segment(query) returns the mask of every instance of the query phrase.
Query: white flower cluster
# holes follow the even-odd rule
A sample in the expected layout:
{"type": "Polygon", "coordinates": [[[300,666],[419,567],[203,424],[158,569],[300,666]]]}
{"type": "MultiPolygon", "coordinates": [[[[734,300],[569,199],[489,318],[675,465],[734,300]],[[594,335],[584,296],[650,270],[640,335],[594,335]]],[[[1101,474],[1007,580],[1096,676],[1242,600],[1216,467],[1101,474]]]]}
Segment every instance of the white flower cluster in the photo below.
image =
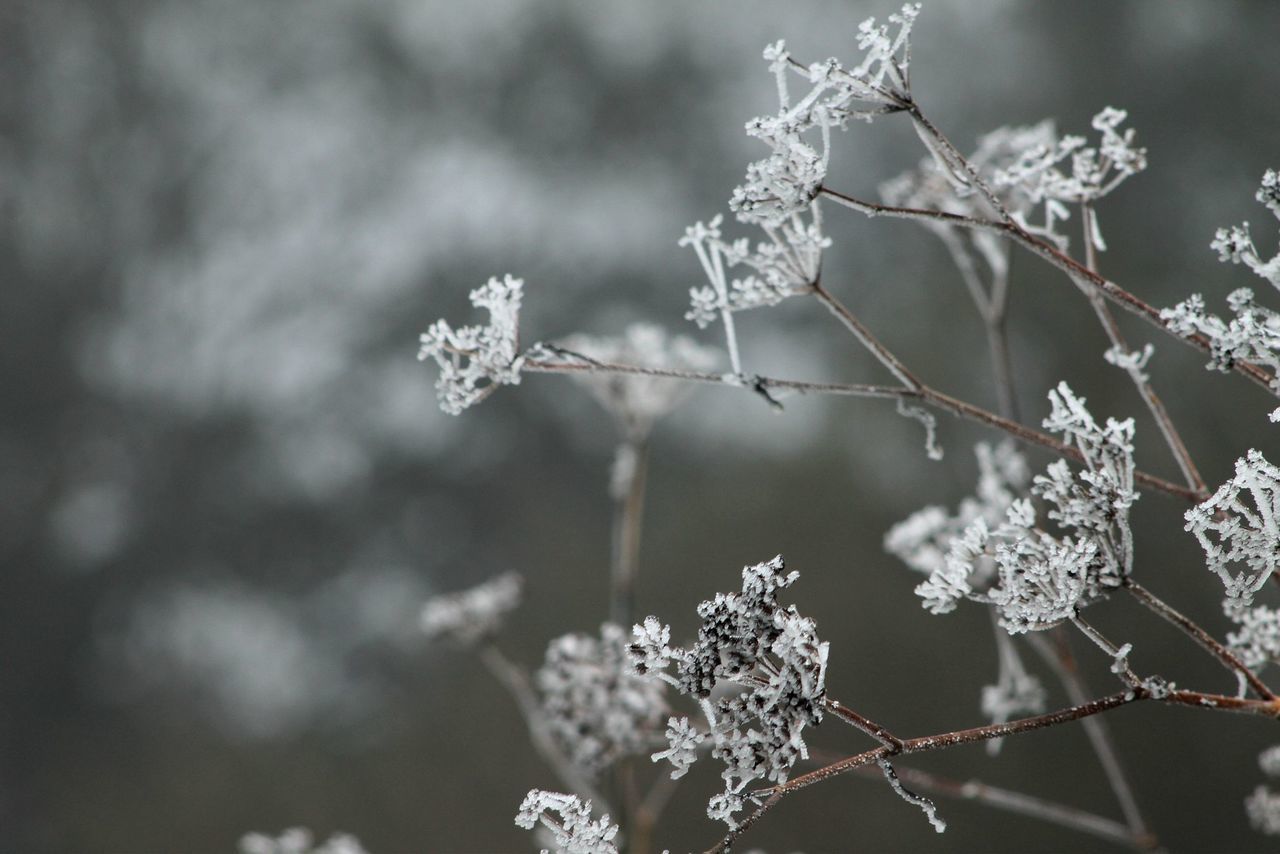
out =
{"type": "MultiPolygon", "coordinates": [[[[1228,321],[1207,312],[1203,296],[1195,294],[1172,308],[1162,310],[1161,317],[1171,331],[1184,336],[1199,334],[1208,339],[1211,346],[1209,368],[1228,372],[1238,362],[1245,361],[1267,366],[1278,376],[1272,386],[1280,393],[1280,313],[1258,304],[1251,288],[1238,288],[1227,297],[1228,306],[1235,316],[1228,321]]],[[[1280,251],[1268,261],[1262,261],[1250,235],[1248,222],[1238,226],[1217,230],[1210,247],[1217,251],[1221,262],[1243,263],[1280,291],[1280,251]]],[[[1267,170],[1255,197],[1280,220],[1280,172],[1267,170]]],[[[1272,420],[1280,419],[1279,409],[1272,420]]]]}
{"type": "Polygon", "coordinates": [[[535,789],[527,794],[520,806],[514,823],[529,831],[540,825],[550,831],[556,851],[560,854],[617,854],[618,825],[610,823],[608,813],[595,820],[591,819],[591,801],[582,802],[577,796],[535,789]]]}
{"type": "MultiPolygon", "coordinates": [[[[936,211],[969,217],[985,218],[996,214],[986,196],[970,188],[958,188],[950,170],[940,165],[935,158],[925,158],[917,167],[881,184],[879,191],[885,204],[936,211]]],[[[1050,148],[1056,144],[1057,134],[1052,120],[1044,120],[1034,125],[999,128],[980,137],[975,151],[966,159],[979,177],[990,185],[997,185],[996,176],[1010,168],[1027,152],[1050,148]]],[[[993,186],[1001,203],[1012,213],[1026,213],[1035,201],[1021,183],[993,186]]],[[[975,232],[974,239],[984,257],[994,250],[1003,259],[1007,242],[989,232],[975,232]]],[[[956,228],[937,219],[922,223],[933,230],[951,231],[956,228]]]]}
{"type": "Polygon", "coordinates": [[[1280,659],[1280,609],[1254,604],[1254,598],[1280,566],[1280,469],[1268,462],[1258,450],[1250,450],[1245,457],[1236,461],[1234,477],[1225,482],[1209,499],[1186,512],[1186,529],[1196,537],[1205,553],[1208,568],[1218,575],[1225,587],[1224,612],[1238,625],[1238,631],[1228,634],[1228,644],[1247,667],[1255,668],[1280,659]]]}
{"type": "Polygon", "coordinates": [[[1097,424],[1081,400],[1062,382],[1050,395],[1052,411],[1043,426],[1060,433],[1082,453],[1086,470],[1075,476],[1063,460],[1054,463],[1034,480],[1030,492],[1052,505],[1047,516],[1077,536],[1056,537],[1039,528],[1031,502],[1022,498],[1011,502],[1002,521],[993,526],[980,515],[953,542],[942,564],[915,590],[931,613],[949,613],[963,597],[997,607],[1001,624],[1012,634],[1052,627],[1122,583],[1132,568],[1132,537],[1128,522],[1129,507],[1138,496],[1133,486],[1132,419],[1121,422],[1109,418],[1104,428],[1097,424]],[[994,563],[995,582],[983,592],[979,588],[987,582],[994,563]]]}
{"type": "Polygon", "coordinates": [[[734,190],[729,206],[742,220],[776,228],[808,208],[820,188],[828,167],[830,127],[845,127],[850,118],[870,119],[879,114],[905,109],[909,103],[909,36],[920,5],[907,3],[883,25],[870,18],[859,26],[858,47],[865,53],[859,65],[847,69],[834,58],[810,65],[807,69],[792,61],[782,40],[766,48],[764,55],[776,77],[780,104],[778,115],[757,117],[746,124],[747,134],[764,142],[773,151],[768,158],[749,164],[745,182],[734,190]],[[793,103],[788,86],[788,71],[793,71],[810,85],[810,90],[793,103]],[[818,128],[822,137],[821,153],[804,139],[806,133],[818,128]]]}
{"type": "Polygon", "coordinates": [[[736,827],[734,815],[745,807],[747,785],[756,778],[784,782],[796,760],[808,756],[802,730],[821,721],[823,714],[828,645],[817,638],[815,622],[777,604],[777,592],[793,583],[798,573],[786,573],[780,556],[770,561],[744,568],[741,593],[718,594],[697,608],[702,621],[696,643],[688,648],[670,647],[670,630],[653,616],[634,628],[634,642],[629,649],[636,672],[658,676],[698,700],[707,719],[708,731],[698,735],[687,720],[671,719],[668,729],[670,749],[654,755],[654,759],[671,758],[677,777],[694,761],[697,745],[705,738],[712,742],[711,756],[724,763],[725,791],[709,800],[708,815],[736,827]],[[712,702],[712,690],[728,686],[731,693],[712,702]],[[665,672],[674,663],[675,675],[665,672]]]}
{"type": "MultiPolygon", "coordinates": [[[[1038,142],[1025,150],[1015,162],[995,174],[996,187],[1019,188],[1034,204],[1044,204],[1044,224],[1032,225],[1019,213],[1013,213],[1020,225],[1030,232],[1052,240],[1065,250],[1069,240],[1057,230],[1057,224],[1069,217],[1068,204],[1090,204],[1107,195],[1126,179],[1146,168],[1146,149],[1134,146],[1134,129],[1117,130],[1127,117],[1128,112],[1108,106],[1093,117],[1092,127],[1102,134],[1097,146],[1089,146],[1084,137],[1068,135],[1051,142],[1038,142]],[[1070,158],[1069,173],[1059,166],[1070,158]]],[[[1099,251],[1106,249],[1095,215],[1090,240],[1099,251]]]]}
{"type": "Polygon", "coordinates": [[[722,216],[718,215],[708,224],[698,223],[688,228],[679,245],[693,247],[710,285],[691,288],[691,307],[686,317],[704,328],[726,313],[774,305],[788,297],[806,292],[815,282],[821,266],[822,250],[832,242],[822,234],[820,215],[815,202],[808,223],[798,214],[765,231],[769,240],[759,242],[753,253],[746,237],[729,243],[721,239],[722,216]],[[728,272],[739,265],[749,271],[739,278],[730,278],[728,272]]]}
{"type": "Polygon", "coordinates": [[[470,293],[472,306],[489,310],[489,325],[452,328],[444,319],[432,324],[420,339],[419,360],[434,359],[441,370],[436,387],[441,408],[447,413],[456,415],[484,398],[499,386],[519,383],[522,360],[518,353],[518,318],[522,297],[523,281],[508,274],[500,282],[496,277],[470,293]]]}
{"type": "MultiPolygon", "coordinates": [[[[924,508],[891,528],[885,535],[884,548],[913,569],[928,575],[944,569],[947,555],[953,541],[978,519],[993,527],[1001,522],[1015,499],[1025,494],[1030,486],[1031,476],[1024,457],[1011,441],[1004,441],[994,447],[984,442],[974,446],[980,472],[974,496],[965,497],[951,514],[940,506],[932,505],[924,508]]],[[[989,578],[995,569],[991,560],[983,560],[976,571],[980,579],[989,578]]]]}
{"type": "Polygon", "coordinates": [[[368,854],[356,838],[347,834],[335,834],[319,845],[315,845],[312,833],[304,828],[292,828],[275,837],[259,833],[250,833],[242,837],[239,843],[240,854],[368,854]]]}
{"type": "Polygon", "coordinates": [[[1249,607],[1255,595],[1280,565],[1280,469],[1269,463],[1259,451],[1251,449],[1244,458],[1236,460],[1234,476],[1219,487],[1209,499],[1186,512],[1186,530],[1195,536],[1205,553],[1208,567],[1220,577],[1225,587],[1230,611],[1249,607]],[[1245,569],[1233,574],[1230,567],[1244,563],[1245,569]]]}
{"type": "MultiPolygon", "coordinates": [[[[701,345],[685,335],[670,336],[660,325],[637,323],[629,326],[621,337],[572,336],[559,342],[558,351],[569,356],[580,355],[595,362],[618,363],[645,368],[709,371],[721,362],[722,354],[718,349],[701,345]]],[[[572,374],[619,423],[627,436],[636,437],[647,435],[655,422],[673,410],[688,397],[692,390],[689,384],[670,379],[640,374],[613,374],[588,372],[572,374]]]]}
{"type": "Polygon", "coordinates": [[[490,638],[499,630],[506,615],[520,605],[523,580],[516,572],[508,572],[467,590],[433,597],[424,604],[420,619],[420,627],[430,640],[446,639],[463,646],[470,646],[490,638]]]}
{"type": "MultiPolygon", "coordinates": [[[[1280,792],[1271,789],[1265,785],[1259,785],[1245,801],[1246,811],[1252,826],[1261,833],[1280,836],[1280,792]]],[[[1258,758],[1258,763],[1264,774],[1273,778],[1280,778],[1280,745],[1275,745],[1263,751],[1258,758]]]]}
{"type": "Polygon", "coordinates": [[[636,675],[628,666],[626,632],[615,624],[603,624],[599,640],[582,634],[568,634],[549,643],[543,667],[534,675],[548,728],[569,761],[593,778],[619,758],[647,751],[658,736],[667,708],[664,698],[665,683],[636,675]]]}

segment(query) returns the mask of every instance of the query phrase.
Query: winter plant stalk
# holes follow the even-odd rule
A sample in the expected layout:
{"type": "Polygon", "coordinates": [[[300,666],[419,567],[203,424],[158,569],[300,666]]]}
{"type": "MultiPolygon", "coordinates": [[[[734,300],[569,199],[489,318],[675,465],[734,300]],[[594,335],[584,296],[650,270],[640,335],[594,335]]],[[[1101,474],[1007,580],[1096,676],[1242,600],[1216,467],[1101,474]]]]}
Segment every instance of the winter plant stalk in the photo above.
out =
{"type": "MultiPolygon", "coordinates": [[[[542,668],[529,673],[496,646],[504,616],[519,605],[521,578],[511,574],[427,603],[421,625],[430,638],[470,648],[512,696],[527,722],[531,742],[558,776],[553,789],[533,788],[517,809],[516,824],[538,832],[538,845],[566,852],[685,850],[691,842],[660,838],[659,818],[691,765],[708,762],[719,768],[723,789],[709,794],[707,814],[725,824],[721,839],[703,841],[709,851],[728,851],[780,801],[801,789],[844,775],[877,777],[942,833],[948,825],[937,799],[967,799],[1141,851],[1160,848],[1159,830],[1148,823],[1105,721],[1108,712],[1141,702],[1280,719],[1280,699],[1263,676],[1280,658],[1280,609],[1272,604],[1280,573],[1280,470],[1255,448],[1243,452],[1229,481],[1209,484],[1146,371],[1154,346],[1130,344],[1114,312],[1135,314],[1158,337],[1202,350],[1210,368],[1238,375],[1267,394],[1280,398],[1280,313],[1280,254],[1265,259],[1247,224],[1218,230],[1211,244],[1221,258],[1267,281],[1264,298],[1244,286],[1229,293],[1226,318],[1212,313],[1199,293],[1168,309],[1158,309],[1101,272],[1106,198],[1147,165],[1123,109],[1102,108],[1086,136],[1060,134],[1052,122],[993,130],[966,154],[933,122],[912,92],[910,35],[920,7],[909,3],[882,23],[870,18],[858,29],[856,62],[801,62],[779,41],[763,51],[777,89],[778,111],[748,121],[746,132],[765,146],[728,202],[744,236],[728,238],[723,216],[690,226],[681,241],[694,255],[706,282],[692,289],[687,320],[722,334],[724,351],[642,324],[616,340],[581,335],[522,346],[519,322],[524,283],[511,275],[493,279],[470,294],[489,322],[460,328],[439,320],[422,335],[420,358],[437,363],[439,403],[455,415],[530,373],[563,374],[581,383],[615,419],[618,440],[610,486],[614,509],[610,612],[598,635],[569,634],[550,642],[542,668]],[[858,693],[826,684],[830,650],[815,622],[786,601],[799,576],[778,556],[742,570],[740,588],[699,604],[697,636],[677,640],[662,618],[633,613],[650,431],[698,385],[734,387],[779,410],[795,395],[833,395],[887,401],[923,428],[926,455],[940,457],[938,414],[949,414],[988,427],[992,440],[976,447],[979,477],[972,495],[953,508],[926,506],[885,533],[885,549],[918,574],[915,589],[924,607],[939,616],[973,603],[991,613],[999,672],[978,698],[988,724],[918,735],[870,719],[834,695],[858,693]],[[941,240],[984,326],[997,408],[994,412],[929,385],[837,296],[822,277],[830,214],[837,210],[904,220],[941,240]],[[1122,373],[1159,434],[1138,437],[1133,419],[1099,418],[1065,380],[1046,390],[1052,412],[1041,424],[1027,424],[1014,389],[1007,314],[1013,254],[1026,253],[1056,269],[1087,303],[1110,344],[1103,358],[1122,373]],[[911,756],[982,741],[994,753],[1008,737],[1079,722],[1115,800],[1115,817],[972,780],[953,780],[911,767],[911,756]],[[748,366],[734,316],[790,299],[814,301],[884,368],[883,385],[828,383],[774,375],[748,366]],[[1223,585],[1223,612],[1237,629],[1219,638],[1160,596],[1130,524],[1131,507],[1148,493],[1163,493],[1185,507],[1184,526],[1223,585]],[[853,122],[909,121],[925,151],[920,167],[882,184],[880,199],[861,199],[827,182],[834,142],[853,122]],[[1141,649],[1090,622],[1089,605],[1116,597],[1153,612],[1219,665],[1228,686],[1182,687],[1148,668],[1141,649]],[[1163,445],[1181,475],[1176,483],[1135,468],[1137,441],[1163,445]],[[850,726],[867,745],[841,754],[810,742],[823,724],[850,726]],[[1058,681],[1071,704],[1048,709],[1043,677],[1058,681]],[[1067,642],[1076,633],[1100,653],[1078,661],[1067,642]],[[1048,450],[1055,461],[1033,471],[1024,448],[1048,450]],[[1088,689],[1083,672],[1114,687],[1101,693],[1088,689]]],[[[1280,785],[1263,783],[1245,797],[1243,815],[1260,834],[1280,834],[1280,785]]],[[[1280,175],[1267,171],[1255,198],[1280,220],[1280,175]]],[[[1280,744],[1260,757],[1261,778],[1280,779],[1280,744]]]]}

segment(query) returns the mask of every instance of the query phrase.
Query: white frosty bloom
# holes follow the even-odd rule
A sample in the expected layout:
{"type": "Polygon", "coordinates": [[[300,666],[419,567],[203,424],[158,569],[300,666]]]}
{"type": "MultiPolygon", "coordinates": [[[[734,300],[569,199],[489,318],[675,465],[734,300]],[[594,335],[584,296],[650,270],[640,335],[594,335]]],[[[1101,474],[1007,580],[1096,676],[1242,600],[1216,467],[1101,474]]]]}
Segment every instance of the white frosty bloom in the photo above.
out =
{"type": "MultiPolygon", "coordinates": [[[[1049,628],[1074,615],[1075,610],[1097,600],[1121,583],[1132,567],[1132,534],[1128,523],[1129,508],[1137,497],[1133,484],[1133,422],[1110,419],[1101,427],[1064,382],[1049,394],[1053,409],[1043,426],[1060,434],[1083,455],[1084,471],[1075,474],[1064,461],[1057,461],[1035,478],[1030,491],[1050,504],[1048,517],[1077,536],[1057,537],[1038,527],[1034,507],[1025,499],[1010,500],[999,523],[994,525],[987,518],[1008,492],[993,475],[987,507],[953,540],[941,566],[936,561],[936,547],[921,539],[913,545],[901,531],[892,541],[914,562],[934,565],[929,579],[915,588],[925,607],[933,613],[948,613],[964,598],[996,606],[1001,624],[1012,634],[1049,628]]],[[[920,537],[926,530],[918,523],[906,531],[920,537]]]]}
{"type": "Polygon", "coordinates": [[[1241,609],[1230,599],[1226,602],[1228,615],[1239,625],[1239,631],[1228,633],[1227,637],[1228,645],[1247,667],[1255,669],[1271,662],[1280,661],[1280,609],[1259,605],[1241,609]]]}
{"type": "Polygon", "coordinates": [[[665,683],[640,676],[628,666],[625,632],[614,624],[603,624],[599,640],[582,634],[568,634],[550,642],[543,665],[534,676],[548,729],[570,761],[589,776],[595,776],[621,757],[645,752],[656,739],[668,709],[664,699],[665,683]]]}
{"type": "Polygon", "coordinates": [[[655,762],[665,759],[670,761],[674,769],[671,773],[671,779],[677,779],[683,776],[697,759],[697,749],[706,737],[691,725],[687,717],[670,717],[666,733],[669,744],[668,749],[653,753],[651,758],[655,762]]]}
{"type": "Polygon", "coordinates": [[[489,638],[499,630],[506,615],[519,605],[523,583],[521,576],[514,572],[508,572],[467,590],[433,597],[424,604],[420,620],[421,628],[429,639],[448,639],[465,647],[489,638]]]}
{"type": "Polygon", "coordinates": [[[618,825],[610,823],[608,813],[593,821],[591,814],[591,801],[583,802],[574,795],[535,789],[529,792],[521,804],[514,823],[529,831],[540,824],[551,832],[557,854],[617,854],[618,825]]]}
{"type": "MultiPolygon", "coordinates": [[[[705,372],[713,370],[722,360],[722,352],[716,348],[701,345],[685,335],[669,335],[661,326],[645,323],[629,325],[621,337],[572,336],[558,342],[558,350],[571,356],[579,354],[595,362],[616,363],[648,368],[705,372]]],[[[693,387],[677,380],[640,374],[615,374],[604,372],[579,372],[571,375],[608,411],[615,417],[628,436],[641,437],[647,434],[655,423],[689,397],[693,387]]]]}
{"type": "MultiPolygon", "coordinates": [[[[668,650],[668,632],[654,617],[634,629],[637,641],[629,649],[635,668],[654,674],[657,663],[675,663],[676,674],[660,674],[687,695],[699,700],[708,721],[708,732],[701,737],[711,741],[711,756],[726,766],[722,774],[726,789],[708,802],[708,816],[735,826],[735,814],[744,808],[746,787],[756,778],[784,782],[795,762],[808,755],[803,730],[822,721],[828,646],[817,639],[815,622],[777,603],[777,592],[793,583],[798,573],[787,573],[780,556],[770,561],[744,568],[741,592],[719,594],[697,607],[701,622],[696,643],[686,649],[668,650]],[[711,702],[712,692],[725,685],[735,692],[711,702]]],[[[694,759],[698,738],[687,723],[672,718],[668,731],[671,749],[653,755],[655,759],[670,758],[680,774],[694,759]]]]}
{"type": "Polygon", "coordinates": [[[1250,450],[1245,457],[1236,461],[1235,476],[1220,486],[1213,496],[1185,513],[1186,529],[1196,537],[1205,553],[1208,567],[1220,577],[1226,589],[1230,608],[1248,608],[1254,595],[1280,565],[1280,469],[1268,462],[1258,450],[1250,450]],[[1233,574],[1231,567],[1243,564],[1243,569],[1233,574]]]}
{"type": "Polygon", "coordinates": [[[314,844],[314,838],[311,832],[304,828],[291,828],[275,837],[259,833],[246,834],[239,842],[239,854],[368,854],[356,838],[347,834],[335,834],[326,841],[318,845],[314,844]]]}
{"type": "MultiPolygon", "coordinates": [[[[1117,130],[1127,117],[1126,111],[1107,107],[1093,117],[1092,127],[1101,134],[1099,142],[1091,147],[1081,136],[1064,136],[1049,143],[1039,142],[1028,147],[1015,162],[995,173],[996,187],[1016,188],[1035,203],[1044,205],[1044,223],[1034,226],[1019,212],[1014,212],[1015,219],[1030,232],[1052,240],[1064,249],[1069,240],[1057,230],[1057,224],[1069,216],[1068,204],[1091,204],[1107,195],[1129,177],[1146,169],[1146,149],[1134,145],[1134,129],[1117,130]],[[1062,166],[1069,159],[1069,170],[1062,166]]],[[[1095,215],[1090,240],[1099,251],[1106,249],[1095,215]]]]}
{"type": "Polygon", "coordinates": [[[452,328],[444,319],[432,324],[420,339],[419,360],[434,359],[441,370],[436,386],[441,409],[455,415],[484,398],[500,385],[519,383],[522,360],[518,353],[518,318],[522,297],[523,281],[508,274],[500,281],[496,277],[470,293],[472,306],[489,310],[490,321],[487,325],[452,328]]]}
{"type": "Polygon", "coordinates": [[[1264,750],[1259,754],[1258,759],[1259,766],[1266,776],[1280,778],[1280,743],[1264,750]]]}
{"type": "MultiPolygon", "coordinates": [[[[1210,342],[1210,360],[1206,367],[1226,372],[1242,361],[1269,367],[1276,376],[1272,388],[1280,393],[1280,313],[1257,303],[1252,289],[1239,287],[1228,296],[1227,303],[1235,316],[1228,321],[1206,311],[1204,299],[1200,294],[1195,294],[1172,308],[1161,310],[1161,318],[1170,330],[1184,336],[1200,334],[1210,342]]],[[[1222,262],[1241,263],[1280,290],[1280,252],[1268,260],[1262,259],[1254,243],[1247,222],[1237,226],[1218,229],[1211,244],[1222,262]]],[[[1280,172],[1267,169],[1255,198],[1280,219],[1280,172]]]]}
{"type": "MultiPolygon", "coordinates": [[[[975,446],[979,472],[975,494],[962,500],[954,512],[950,513],[938,506],[926,507],[891,528],[885,535],[884,548],[915,570],[928,574],[943,569],[953,541],[979,518],[992,528],[1000,524],[1012,502],[1026,491],[1030,483],[1030,474],[1024,457],[1009,440],[994,446],[981,442],[975,446]]],[[[985,575],[989,577],[991,566],[987,561],[985,575]]]]}

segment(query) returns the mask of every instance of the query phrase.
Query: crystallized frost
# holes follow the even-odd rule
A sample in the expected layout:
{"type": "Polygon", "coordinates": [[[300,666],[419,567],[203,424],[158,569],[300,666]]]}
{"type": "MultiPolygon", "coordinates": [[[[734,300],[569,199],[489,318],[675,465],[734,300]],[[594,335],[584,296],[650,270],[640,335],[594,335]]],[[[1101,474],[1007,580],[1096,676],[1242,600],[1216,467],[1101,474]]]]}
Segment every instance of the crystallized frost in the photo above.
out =
{"type": "Polygon", "coordinates": [[[487,325],[452,328],[444,319],[432,324],[421,337],[419,360],[434,359],[441,370],[436,386],[441,409],[454,416],[486,397],[499,386],[519,383],[522,359],[518,354],[518,318],[522,297],[523,281],[508,274],[500,282],[496,277],[470,293],[472,306],[488,310],[491,319],[487,325]]]}
{"type": "Polygon", "coordinates": [[[635,627],[629,652],[635,671],[662,679],[698,701],[708,722],[708,732],[697,732],[687,719],[671,718],[668,724],[669,749],[653,755],[655,760],[670,759],[679,777],[695,759],[698,746],[704,740],[711,741],[711,757],[724,763],[725,790],[708,801],[708,816],[736,827],[735,814],[746,807],[748,784],[760,778],[784,783],[796,761],[809,755],[802,730],[821,721],[823,715],[828,644],[818,641],[815,622],[777,604],[777,592],[793,583],[799,574],[785,572],[781,556],[743,570],[742,592],[717,595],[697,608],[702,621],[695,644],[687,648],[670,646],[670,629],[651,616],[635,627]],[[724,687],[730,693],[712,699],[724,687]]]}
{"type": "Polygon", "coordinates": [[[593,820],[591,816],[591,801],[583,802],[575,795],[533,789],[527,794],[520,806],[514,823],[529,831],[540,825],[550,832],[558,854],[617,854],[618,825],[610,823],[608,814],[593,820]]]}
{"type": "Polygon", "coordinates": [[[599,640],[582,634],[568,634],[550,642],[543,666],[534,677],[548,729],[570,761],[592,778],[621,757],[647,752],[659,734],[668,710],[664,699],[665,683],[640,677],[631,670],[627,657],[627,634],[617,625],[603,624],[599,640]]]}

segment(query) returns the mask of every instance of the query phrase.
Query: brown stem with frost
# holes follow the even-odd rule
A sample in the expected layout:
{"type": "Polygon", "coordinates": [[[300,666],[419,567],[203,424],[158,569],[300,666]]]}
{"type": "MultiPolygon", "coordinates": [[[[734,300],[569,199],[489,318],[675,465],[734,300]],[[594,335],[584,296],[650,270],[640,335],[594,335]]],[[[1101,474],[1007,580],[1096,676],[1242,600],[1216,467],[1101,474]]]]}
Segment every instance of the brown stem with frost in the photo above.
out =
{"type": "MultiPolygon", "coordinates": [[[[1066,804],[985,783],[977,779],[959,780],[895,764],[896,772],[902,781],[918,791],[938,796],[971,801],[996,809],[1032,818],[1140,851],[1150,851],[1158,848],[1158,841],[1149,834],[1136,834],[1124,823],[1066,804]]],[[[867,766],[854,769],[852,776],[883,782],[883,775],[875,768],[867,766]]],[[[1082,724],[1100,719],[1090,716],[1081,720],[1082,724]]]]}
{"type": "Polygon", "coordinates": [[[1162,618],[1182,631],[1221,662],[1225,668],[1245,681],[1263,700],[1274,701],[1278,698],[1265,683],[1233,653],[1192,620],[1178,611],[1131,578],[1126,578],[1124,586],[1136,599],[1162,618]]]}
{"type": "MultiPolygon", "coordinates": [[[[1115,283],[1091,271],[1056,247],[1029,233],[1016,223],[995,221],[944,212],[880,204],[859,199],[823,186],[818,194],[871,217],[881,216],[927,222],[938,222],[975,230],[985,231],[1005,237],[1043,259],[1066,274],[1079,285],[1097,291],[1113,303],[1136,315],[1160,330],[1207,353],[1211,353],[1212,343],[1202,335],[1179,336],[1171,332],[1161,318],[1160,311],[1115,283]]],[[[1262,368],[1250,362],[1238,361],[1231,368],[1273,395],[1277,394],[1272,375],[1262,368]]]]}
{"type": "Polygon", "coordinates": [[[1127,690],[1049,713],[998,724],[993,724],[903,740],[897,747],[881,746],[840,760],[781,784],[755,791],[754,798],[766,798],[758,808],[746,817],[715,846],[708,850],[708,854],[728,851],[736,839],[787,794],[894,756],[928,752],[1015,735],[1079,720],[1137,702],[1146,700],[1198,708],[1245,713],[1275,719],[1280,718],[1280,701],[1246,699],[1188,690],[1169,690],[1156,696],[1141,684],[1127,690]]]}
{"type": "MultiPolygon", "coordinates": [[[[653,368],[615,363],[593,362],[569,362],[527,359],[520,369],[532,373],[552,373],[569,374],[587,372],[663,377],[678,380],[740,388],[758,392],[783,391],[804,394],[826,394],[868,398],[916,400],[959,417],[1003,431],[1023,442],[1046,448],[1066,458],[1082,464],[1083,458],[1079,450],[1047,435],[926,386],[917,389],[879,385],[806,382],[762,376],[749,377],[746,384],[742,378],[731,375],[653,368]]],[[[1167,493],[1192,502],[1202,500],[1203,496],[1183,486],[1141,471],[1135,471],[1135,481],[1143,487],[1167,493]]]]}
{"type": "MultiPolygon", "coordinates": [[[[1119,757],[1119,752],[1104,717],[1086,717],[1080,721],[1129,828],[1135,839],[1148,839],[1154,843],[1155,838],[1140,811],[1134,791],[1119,757]]],[[[1028,638],[1029,643],[1057,676],[1073,706],[1087,702],[1088,688],[1080,672],[1067,640],[1066,634],[1060,626],[1047,633],[1033,633],[1028,638]]]]}
{"type": "MultiPolygon", "coordinates": [[[[1163,403],[1140,368],[1135,366],[1125,370],[1154,419],[1189,487],[1198,492],[1207,494],[1208,490],[1182,438],[1163,403]]],[[[1129,346],[1112,313],[1099,291],[1081,286],[1081,290],[1086,296],[1114,351],[1121,353],[1130,353],[1129,346]]],[[[1081,204],[1081,214],[1085,255],[1085,267],[1096,274],[1098,270],[1097,255],[1092,235],[1095,229],[1094,211],[1090,203],[1081,204]]]]}

